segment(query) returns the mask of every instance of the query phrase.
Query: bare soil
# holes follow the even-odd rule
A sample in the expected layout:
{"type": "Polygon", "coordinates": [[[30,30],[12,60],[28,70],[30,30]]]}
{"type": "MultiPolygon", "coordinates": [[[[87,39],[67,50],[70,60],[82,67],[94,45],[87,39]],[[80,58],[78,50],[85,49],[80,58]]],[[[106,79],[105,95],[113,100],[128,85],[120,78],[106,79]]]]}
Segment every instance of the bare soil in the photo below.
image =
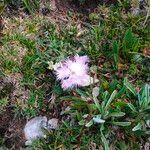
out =
{"type": "Polygon", "coordinates": [[[25,140],[23,132],[23,129],[25,124],[25,120],[21,119],[18,119],[14,118],[13,108],[7,108],[5,112],[4,113],[0,115],[0,137],[3,137],[4,141],[3,146],[6,146],[8,148],[12,148],[16,150],[18,150],[22,147],[24,147],[25,140]]]}

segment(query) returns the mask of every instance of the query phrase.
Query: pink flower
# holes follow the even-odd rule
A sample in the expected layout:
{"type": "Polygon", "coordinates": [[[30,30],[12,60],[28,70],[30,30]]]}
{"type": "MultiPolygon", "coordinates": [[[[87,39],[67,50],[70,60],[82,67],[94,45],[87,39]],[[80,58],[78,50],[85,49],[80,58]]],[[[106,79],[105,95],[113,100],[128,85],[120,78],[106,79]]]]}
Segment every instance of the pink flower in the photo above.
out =
{"type": "Polygon", "coordinates": [[[76,55],[76,56],[69,58],[68,58],[63,62],[60,63],[60,64],[55,70],[57,77],[57,79],[61,81],[61,85],[64,90],[78,86],[84,86],[86,81],[89,79],[89,75],[88,74],[89,68],[88,66],[89,60],[88,56],[82,56],[76,55]]]}

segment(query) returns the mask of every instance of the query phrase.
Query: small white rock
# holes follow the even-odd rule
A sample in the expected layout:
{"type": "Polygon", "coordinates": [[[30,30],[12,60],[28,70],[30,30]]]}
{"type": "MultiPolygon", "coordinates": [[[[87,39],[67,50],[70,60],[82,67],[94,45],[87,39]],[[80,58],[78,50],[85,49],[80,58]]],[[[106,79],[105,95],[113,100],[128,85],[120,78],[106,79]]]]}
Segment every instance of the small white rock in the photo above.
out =
{"type": "Polygon", "coordinates": [[[49,120],[48,122],[47,117],[43,116],[45,117],[36,117],[27,122],[24,129],[24,133],[26,140],[25,145],[27,145],[27,146],[32,144],[32,141],[39,138],[43,138],[46,137],[46,136],[43,131],[43,129],[49,130],[54,129],[58,128],[57,127],[58,121],[58,119],[54,118],[49,120]]]}
{"type": "Polygon", "coordinates": [[[54,118],[53,118],[49,120],[48,123],[48,129],[56,129],[58,126],[58,119],[54,118]]]}
{"type": "Polygon", "coordinates": [[[27,140],[25,144],[27,145],[31,145],[32,141],[38,138],[44,137],[44,132],[43,134],[42,128],[45,128],[46,130],[47,122],[47,118],[45,117],[36,117],[32,119],[28,122],[27,123],[25,126],[24,131],[25,136],[26,140],[27,140]]]}
{"type": "Polygon", "coordinates": [[[98,115],[95,117],[93,117],[93,121],[96,123],[100,123],[98,124],[103,123],[106,121],[100,118],[102,117],[98,115]]]}

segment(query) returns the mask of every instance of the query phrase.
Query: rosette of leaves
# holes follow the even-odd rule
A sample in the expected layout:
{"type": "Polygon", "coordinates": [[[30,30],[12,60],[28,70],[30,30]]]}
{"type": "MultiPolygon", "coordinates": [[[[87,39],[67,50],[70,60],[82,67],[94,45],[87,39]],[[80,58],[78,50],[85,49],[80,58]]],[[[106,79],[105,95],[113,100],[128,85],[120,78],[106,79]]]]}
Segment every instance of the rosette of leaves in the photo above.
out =
{"type": "Polygon", "coordinates": [[[132,118],[134,118],[133,125],[134,123],[134,128],[133,126],[132,131],[137,131],[142,134],[150,134],[150,132],[146,129],[149,129],[150,127],[150,86],[149,84],[145,84],[143,88],[139,91],[137,92],[133,85],[132,84],[128,82],[127,78],[125,78],[124,83],[124,84],[128,90],[128,92],[129,98],[134,102],[132,103],[128,103],[128,107],[130,108],[130,114],[132,114],[132,118]]]}
{"type": "Polygon", "coordinates": [[[82,89],[76,89],[77,94],[81,96],[76,97],[72,97],[70,96],[61,98],[64,100],[67,100],[71,102],[71,105],[69,110],[69,114],[72,113],[76,112],[76,115],[79,122],[79,125],[84,126],[92,130],[92,127],[97,127],[101,136],[101,142],[103,143],[104,149],[109,149],[109,143],[107,140],[107,135],[111,134],[113,125],[114,126],[119,126],[123,128],[131,125],[131,122],[127,120],[125,115],[126,115],[122,108],[126,105],[126,103],[119,100],[119,98],[123,95],[125,91],[125,87],[124,86],[119,88],[118,90],[117,86],[118,82],[119,81],[115,80],[109,85],[107,90],[101,85],[100,87],[96,87],[92,89],[92,95],[89,93],[91,93],[91,89],[86,89],[86,92],[82,89]]]}

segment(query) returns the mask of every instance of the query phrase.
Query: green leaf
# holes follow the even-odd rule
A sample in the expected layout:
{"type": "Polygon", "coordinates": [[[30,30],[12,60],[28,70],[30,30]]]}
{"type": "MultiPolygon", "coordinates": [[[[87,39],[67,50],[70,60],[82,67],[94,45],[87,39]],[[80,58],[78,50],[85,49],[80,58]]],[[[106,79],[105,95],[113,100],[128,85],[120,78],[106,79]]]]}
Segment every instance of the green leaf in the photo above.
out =
{"type": "Polygon", "coordinates": [[[104,108],[107,102],[108,97],[107,99],[109,93],[107,92],[109,91],[106,91],[102,93],[102,97],[103,101],[101,104],[102,108],[104,108]]]}
{"type": "Polygon", "coordinates": [[[76,116],[78,121],[82,120],[82,116],[81,113],[79,113],[76,109],[76,116]]]}
{"type": "Polygon", "coordinates": [[[136,95],[136,91],[132,85],[132,84],[129,83],[127,78],[124,79],[124,84],[128,90],[134,94],[135,97],[136,95]]]}
{"type": "Polygon", "coordinates": [[[148,102],[149,105],[150,101],[150,85],[148,84],[145,85],[146,92],[145,96],[148,102]]]}
{"type": "Polygon", "coordinates": [[[132,30],[130,27],[126,32],[124,38],[123,39],[122,46],[123,50],[122,48],[122,52],[124,56],[124,57],[129,56],[130,58],[129,52],[137,52],[138,50],[139,42],[138,37],[137,39],[133,33],[132,34],[132,30]]]}
{"type": "Polygon", "coordinates": [[[126,102],[122,101],[116,101],[118,102],[114,102],[113,105],[114,107],[121,108],[125,107],[127,104],[126,102]]]}
{"type": "Polygon", "coordinates": [[[81,126],[85,125],[85,120],[83,119],[79,121],[79,125],[81,125],[81,126]]]}
{"type": "Polygon", "coordinates": [[[95,104],[100,113],[101,113],[101,107],[97,98],[93,98],[95,104]]]}
{"type": "Polygon", "coordinates": [[[111,93],[116,89],[118,82],[119,81],[115,79],[113,80],[112,81],[109,86],[109,92],[111,92],[111,93]]]}
{"type": "Polygon", "coordinates": [[[127,104],[130,109],[134,112],[137,113],[137,111],[133,104],[129,103],[127,104]]]}
{"type": "Polygon", "coordinates": [[[108,94],[109,94],[108,91],[106,91],[102,93],[102,97],[104,101],[107,100],[108,94]]]}
{"type": "Polygon", "coordinates": [[[57,96],[62,94],[63,92],[62,87],[61,89],[60,85],[54,85],[53,87],[53,91],[57,96]]]}
{"type": "Polygon", "coordinates": [[[149,106],[150,102],[150,85],[146,84],[142,90],[141,89],[142,93],[140,93],[142,94],[138,93],[138,97],[139,103],[142,109],[143,108],[144,109],[149,106]]]}
{"type": "Polygon", "coordinates": [[[101,132],[101,139],[103,143],[104,147],[104,150],[110,150],[109,147],[108,143],[102,131],[101,132]]]}
{"type": "Polygon", "coordinates": [[[86,102],[81,99],[81,98],[73,96],[64,96],[59,99],[63,100],[74,101],[82,101],[86,103],[86,102]]]}
{"type": "Polygon", "coordinates": [[[107,109],[111,103],[112,101],[115,97],[117,93],[116,89],[115,92],[114,90],[107,102],[105,106],[106,111],[107,109]]]}
{"type": "Polygon", "coordinates": [[[120,126],[130,126],[131,124],[131,122],[112,122],[112,124],[120,126]]]}
{"type": "Polygon", "coordinates": [[[87,93],[84,91],[80,89],[76,89],[76,92],[82,97],[87,97],[87,93]]]}
{"type": "Polygon", "coordinates": [[[96,111],[97,110],[97,106],[94,104],[89,104],[88,107],[90,110],[91,111],[96,111]]]}
{"type": "Polygon", "coordinates": [[[61,100],[65,100],[73,102],[72,103],[72,107],[76,108],[77,109],[83,108],[87,107],[87,102],[83,100],[80,98],[72,96],[65,96],[60,98],[61,100]]]}
{"type": "Polygon", "coordinates": [[[86,108],[87,106],[87,105],[84,101],[82,102],[83,101],[76,102],[78,101],[74,102],[76,101],[72,102],[72,105],[71,103],[72,108],[77,109],[86,108]]]}
{"type": "Polygon", "coordinates": [[[120,98],[125,92],[126,91],[126,87],[124,85],[118,92],[116,95],[116,98],[120,98]]]}
{"type": "Polygon", "coordinates": [[[137,124],[132,130],[133,131],[141,130],[142,124],[141,122],[137,124]]]}
{"type": "Polygon", "coordinates": [[[121,117],[125,115],[125,113],[123,112],[112,112],[114,113],[110,113],[109,116],[114,117],[121,117]]]}
{"type": "Polygon", "coordinates": [[[150,135],[150,131],[145,131],[145,134],[150,135]]]}

